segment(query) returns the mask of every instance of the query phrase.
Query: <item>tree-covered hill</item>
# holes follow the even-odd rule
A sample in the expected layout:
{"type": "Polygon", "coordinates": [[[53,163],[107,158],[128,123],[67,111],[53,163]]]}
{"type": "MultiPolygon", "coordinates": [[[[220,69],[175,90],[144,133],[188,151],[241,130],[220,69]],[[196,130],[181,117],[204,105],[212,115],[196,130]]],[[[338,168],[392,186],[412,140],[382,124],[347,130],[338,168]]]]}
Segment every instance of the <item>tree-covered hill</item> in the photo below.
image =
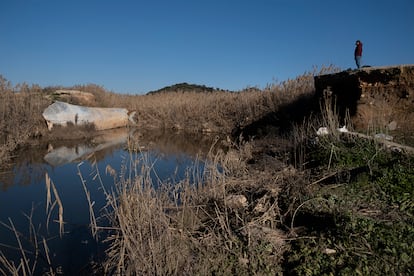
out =
{"type": "Polygon", "coordinates": [[[204,85],[190,84],[189,84],[185,82],[184,83],[180,83],[169,86],[153,91],[148,92],[147,94],[165,93],[172,92],[197,92],[206,93],[217,91],[226,91],[218,88],[208,87],[204,85]]]}

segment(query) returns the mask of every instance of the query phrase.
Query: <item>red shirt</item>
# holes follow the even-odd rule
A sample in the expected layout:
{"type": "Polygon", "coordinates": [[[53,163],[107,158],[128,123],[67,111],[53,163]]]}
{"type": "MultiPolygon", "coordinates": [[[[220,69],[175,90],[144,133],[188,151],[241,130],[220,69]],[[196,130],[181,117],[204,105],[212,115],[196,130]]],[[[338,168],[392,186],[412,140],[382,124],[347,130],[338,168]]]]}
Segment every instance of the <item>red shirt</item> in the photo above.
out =
{"type": "Polygon", "coordinates": [[[362,44],[361,42],[356,45],[356,46],[354,55],[357,56],[362,56],[362,44]]]}

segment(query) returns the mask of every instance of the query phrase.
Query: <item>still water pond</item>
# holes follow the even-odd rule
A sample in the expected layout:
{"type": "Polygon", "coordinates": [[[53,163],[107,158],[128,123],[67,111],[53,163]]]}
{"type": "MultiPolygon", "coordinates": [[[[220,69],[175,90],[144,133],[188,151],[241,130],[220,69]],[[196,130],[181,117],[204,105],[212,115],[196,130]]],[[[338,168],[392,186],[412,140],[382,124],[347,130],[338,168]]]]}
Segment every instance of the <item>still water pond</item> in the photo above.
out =
{"type": "MultiPolygon", "coordinates": [[[[0,228],[0,250],[9,258],[17,260],[22,257],[17,247],[15,232],[7,228],[13,225],[18,232],[22,234],[21,239],[29,257],[34,260],[30,253],[34,251],[33,242],[34,232],[40,237],[47,238],[53,265],[62,267],[65,274],[76,274],[91,260],[103,255],[104,245],[95,241],[91,235],[89,228],[89,208],[81,179],[83,178],[94,202],[94,209],[97,213],[105,204],[105,197],[102,191],[102,185],[109,190],[114,184],[114,177],[107,173],[107,167],[113,168],[119,174],[128,172],[131,162],[145,155],[146,162],[153,164],[153,183],[168,182],[172,183],[185,177],[188,168],[198,167],[202,172],[203,159],[214,141],[215,137],[203,136],[192,136],[181,134],[147,132],[142,134],[136,130],[117,129],[112,131],[108,131],[90,141],[61,141],[44,144],[18,153],[11,167],[0,171],[0,228]],[[62,202],[65,235],[59,238],[58,209],[56,205],[48,220],[46,208],[47,199],[46,174],[50,177],[62,202]],[[131,142],[140,149],[132,153],[126,149],[131,142]],[[29,231],[31,220],[33,224],[33,231],[29,231]]],[[[43,258],[37,266],[42,266],[43,258]]]]}

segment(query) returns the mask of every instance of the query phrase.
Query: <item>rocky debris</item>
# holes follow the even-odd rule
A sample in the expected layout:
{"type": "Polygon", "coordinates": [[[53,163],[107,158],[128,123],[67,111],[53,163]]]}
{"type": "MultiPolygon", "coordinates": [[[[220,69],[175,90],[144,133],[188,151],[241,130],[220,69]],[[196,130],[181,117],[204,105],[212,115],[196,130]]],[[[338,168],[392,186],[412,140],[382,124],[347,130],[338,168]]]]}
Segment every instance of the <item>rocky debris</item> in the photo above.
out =
{"type": "Polygon", "coordinates": [[[229,195],[228,197],[227,195],[225,202],[228,207],[232,209],[241,209],[247,207],[248,203],[247,198],[243,195],[229,195]]]}
{"type": "Polygon", "coordinates": [[[369,126],[379,128],[390,130],[403,129],[413,129],[412,122],[414,122],[414,65],[401,65],[397,66],[377,67],[366,67],[356,70],[351,70],[343,71],[338,73],[318,76],[314,77],[316,94],[319,98],[328,97],[332,99],[335,103],[340,116],[344,118],[348,111],[353,123],[356,128],[365,129],[369,126]]]}
{"type": "Polygon", "coordinates": [[[96,101],[95,95],[89,92],[87,92],[76,90],[71,90],[59,89],[61,90],[57,90],[50,96],[55,100],[57,100],[70,103],[72,104],[76,104],[88,106],[94,106],[96,101]]]}

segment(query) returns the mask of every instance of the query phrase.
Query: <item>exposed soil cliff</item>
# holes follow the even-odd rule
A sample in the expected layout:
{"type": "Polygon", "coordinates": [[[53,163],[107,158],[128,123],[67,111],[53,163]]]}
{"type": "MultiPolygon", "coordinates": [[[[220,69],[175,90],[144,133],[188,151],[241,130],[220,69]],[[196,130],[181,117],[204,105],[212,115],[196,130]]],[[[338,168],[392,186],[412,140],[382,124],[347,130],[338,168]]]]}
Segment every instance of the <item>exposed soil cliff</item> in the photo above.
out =
{"type": "Polygon", "coordinates": [[[352,70],[344,71],[334,74],[323,75],[315,77],[315,87],[317,96],[321,97],[325,94],[329,95],[336,103],[339,113],[343,118],[348,110],[354,125],[357,129],[365,129],[369,127],[381,128],[389,130],[412,130],[414,127],[414,65],[401,65],[399,66],[375,67],[367,67],[356,70],[352,70]]]}

